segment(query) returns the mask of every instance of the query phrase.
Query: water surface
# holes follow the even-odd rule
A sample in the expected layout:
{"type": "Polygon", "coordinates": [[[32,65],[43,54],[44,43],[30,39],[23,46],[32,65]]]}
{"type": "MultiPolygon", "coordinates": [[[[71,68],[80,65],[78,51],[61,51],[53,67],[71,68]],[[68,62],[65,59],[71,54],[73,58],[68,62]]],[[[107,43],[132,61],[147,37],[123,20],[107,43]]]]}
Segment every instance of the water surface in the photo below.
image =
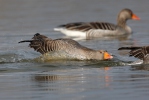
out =
{"type": "Polygon", "coordinates": [[[128,57],[127,52],[123,51],[117,51],[118,48],[122,46],[139,46],[148,45],[149,35],[148,36],[149,30],[148,25],[149,21],[148,18],[149,14],[148,11],[149,7],[148,4],[149,0],[139,0],[121,1],[115,0],[111,1],[105,0],[87,0],[83,1],[77,0],[1,0],[0,3],[0,61],[0,100],[48,100],[46,99],[55,100],[101,100],[148,100],[149,90],[149,65],[141,65],[129,66],[126,64],[136,60],[138,60],[132,57],[128,57]],[[19,41],[27,39],[31,39],[34,34],[38,32],[47,36],[51,38],[65,38],[65,35],[58,32],[54,32],[53,28],[61,24],[72,22],[87,21],[85,22],[94,21],[104,21],[114,23],[116,23],[116,17],[119,11],[124,8],[129,8],[133,10],[135,14],[139,16],[142,19],[139,21],[128,21],[128,25],[132,28],[133,32],[134,32],[132,36],[124,38],[108,38],[85,40],[85,39],[77,41],[83,45],[95,49],[103,49],[107,50],[114,55],[114,59],[110,61],[53,61],[47,62],[37,61],[33,59],[41,55],[40,54],[29,48],[27,43],[22,44],[18,44],[19,41]]]}

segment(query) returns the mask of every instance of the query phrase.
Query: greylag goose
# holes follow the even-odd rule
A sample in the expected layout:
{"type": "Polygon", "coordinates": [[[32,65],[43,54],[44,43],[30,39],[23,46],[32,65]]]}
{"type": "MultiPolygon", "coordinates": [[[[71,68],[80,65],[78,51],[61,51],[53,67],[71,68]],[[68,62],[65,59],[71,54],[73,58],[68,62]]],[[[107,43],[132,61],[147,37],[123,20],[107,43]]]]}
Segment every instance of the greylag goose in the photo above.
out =
{"type": "Polygon", "coordinates": [[[21,41],[18,43],[29,42],[30,42],[29,47],[33,48],[36,51],[40,53],[45,56],[46,55],[45,59],[48,60],[57,59],[61,59],[78,60],[104,60],[111,59],[114,57],[110,55],[107,51],[103,50],[95,50],[85,47],[81,45],[77,42],[71,39],[61,39],[63,38],[57,39],[52,39],[47,37],[43,35],[41,35],[38,33],[37,32],[31,40],[27,40],[21,41]]]}
{"type": "Polygon", "coordinates": [[[126,25],[127,20],[131,19],[136,20],[140,20],[140,18],[136,15],[129,9],[123,9],[123,11],[122,9],[118,15],[117,20],[117,25],[111,23],[103,22],[82,22],[70,23],[58,26],[58,27],[53,29],[56,31],[59,31],[63,33],[68,36],[77,37],[81,37],[85,38],[90,37],[95,37],[112,36],[118,36],[132,33],[132,31],[130,27],[126,25]]]}
{"type": "Polygon", "coordinates": [[[144,64],[149,64],[149,46],[143,46],[141,47],[122,47],[117,50],[130,50],[129,55],[129,56],[133,56],[139,59],[141,59],[135,63],[144,64]]]}

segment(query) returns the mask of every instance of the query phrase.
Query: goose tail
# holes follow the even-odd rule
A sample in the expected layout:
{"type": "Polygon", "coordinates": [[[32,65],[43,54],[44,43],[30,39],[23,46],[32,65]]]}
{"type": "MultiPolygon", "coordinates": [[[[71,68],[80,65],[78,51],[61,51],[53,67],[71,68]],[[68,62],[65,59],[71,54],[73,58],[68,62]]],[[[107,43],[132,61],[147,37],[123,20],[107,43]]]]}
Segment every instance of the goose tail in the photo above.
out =
{"type": "Polygon", "coordinates": [[[25,40],[18,42],[19,43],[30,42],[34,41],[32,40],[25,40]]]}
{"type": "Polygon", "coordinates": [[[117,50],[131,50],[140,49],[142,47],[122,47],[117,50]]]}

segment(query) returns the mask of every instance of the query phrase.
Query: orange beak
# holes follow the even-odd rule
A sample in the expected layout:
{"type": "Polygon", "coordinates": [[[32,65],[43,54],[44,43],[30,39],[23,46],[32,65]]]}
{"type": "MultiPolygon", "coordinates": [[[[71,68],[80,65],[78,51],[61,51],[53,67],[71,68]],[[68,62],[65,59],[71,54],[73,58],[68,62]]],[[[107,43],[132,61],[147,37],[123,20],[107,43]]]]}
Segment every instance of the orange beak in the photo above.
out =
{"type": "Polygon", "coordinates": [[[133,14],[132,17],[132,19],[136,20],[140,20],[140,19],[137,15],[133,14]]]}
{"type": "Polygon", "coordinates": [[[104,60],[112,59],[114,57],[112,56],[108,53],[108,52],[104,52],[104,60]]]}

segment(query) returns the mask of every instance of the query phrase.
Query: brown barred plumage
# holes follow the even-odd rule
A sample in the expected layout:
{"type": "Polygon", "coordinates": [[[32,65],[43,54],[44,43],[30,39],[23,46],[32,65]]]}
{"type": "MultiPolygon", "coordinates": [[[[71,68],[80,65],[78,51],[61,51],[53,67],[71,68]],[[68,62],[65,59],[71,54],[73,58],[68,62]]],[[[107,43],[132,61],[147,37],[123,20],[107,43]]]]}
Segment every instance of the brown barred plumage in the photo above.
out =
{"type": "Polygon", "coordinates": [[[132,56],[133,56],[140,59],[144,61],[144,63],[148,63],[149,61],[149,46],[145,46],[141,47],[122,47],[117,50],[130,50],[129,55],[132,56]]]}
{"type": "Polygon", "coordinates": [[[43,35],[41,35],[38,33],[36,33],[32,39],[34,40],[27,40],[21,41],[18,43],[29,42],[30,42],[29,46],[34,49],[38,52],[40,52],[42,54],[52,51],[57,51],[62,49],[66,49],[66,47],[69,48],[73,48],[73,47],[77,48],[81,48],[85,50],[90,51],[90,50],[94,51],[94,50],[87,48],[81,45],[77,42],[71,39],[63,39],[59,38],[61,39],[56,39],[54,40],[50,39],[47,37],[43,35]]]}
{"type": "Polygon", "coordinates": [[[61,39],[63,38],[57,39],[51,39],[43,35],[41,35],[38,33],[36,34],[35,34],[33,38],[31,39],[33,40],[27,40],[21,41],[18,43],[29,42],[30,42],[29,47],[33,48],[36,51],[41,53],[42,54],[49,54],[48,58],[50,58],[54,56],[54,58],[59,58],[64,59],[62,58],[70,59],[87,60],[95,59],[98,60],[102,60],[114,58],[106,51],[104,50],[95,50],[85,47],[81,45],[77,42],[71,39],[61,39]]]}
{"type": "Polygon", "coordinates": [[[59,31],[69,36],[74,36],[72,37],[77,36],[77,37],[79,36],[88,38],[90,37],[94,37],[111,36],[115,36],[131,34],[132,32],[131,28],[129,26],[128,27],[126,23],[128,19],[132,19],[139,20],[140,18],[134,14],[131,10],[126,8],[126,9],[121,10],[119,14],[118,15],[117,20],[117,24],[115,24],[104,22],[78,22],[70,23],[58,26],[58,27],[53,29],[56,31],[59,31]]]}
{"type": "Polygon", "coordinates": [[[97,29],[110,30],[116,30],[116,28],[117,26],[113,24],[109,23],[99,22],[95,22],[87,23],[78,22],[74,23],[69,23],[65,25],[61,25],[60,28],[62,26],[70,30],[75,30],[84,31],[82,32],[88,31],[92,29],[97,29]]]}

